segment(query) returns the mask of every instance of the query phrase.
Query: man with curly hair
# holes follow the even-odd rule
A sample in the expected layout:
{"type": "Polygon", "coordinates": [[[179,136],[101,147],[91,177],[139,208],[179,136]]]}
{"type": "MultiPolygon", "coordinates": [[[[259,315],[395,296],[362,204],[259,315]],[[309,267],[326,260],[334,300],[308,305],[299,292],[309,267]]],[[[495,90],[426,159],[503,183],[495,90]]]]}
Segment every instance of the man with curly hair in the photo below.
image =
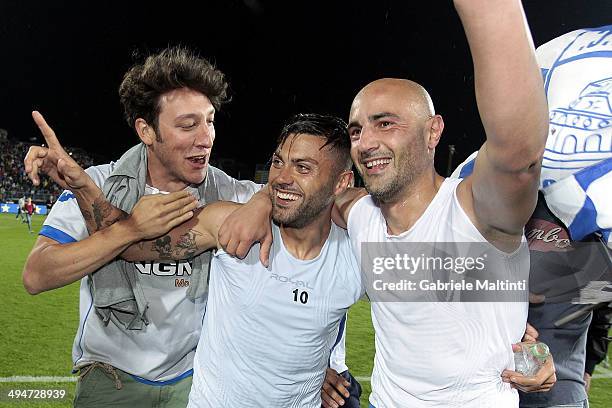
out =
{"type": "MultiPolygon", "coordinates": [[[[39,183],[39,171],[45,172],[66,190],[51,211],[29,256],[23,272],[24,284],[29,293],[35,294],[80,280],[80,321],[73,347],[74,370],[80,373],[74,405],[92,407],[186,407],[193,370],[193,358],[200,334],[206,303],[206,283],[210,252],[184,261],[169,260],[131,263],[116,260],[117,256],[131,244],[152,236],[156,223],[174,220],[177,224],[187,219],[196,205],[193,195],[201,205],[218,200],[244,202],[260,187],[254,183],[238,181],[208,164],[215,136],[214,115],[228,99],[225,76],[205,59],[184,48],[172,47],[150,56],[142,63],[136,64],[126,73],[118,91],[127,121],[137,134],[141,142],[125,153],[118,162],[92,167],[86,171],[104,192],[91,212],[80,215],[77,187],[69,177],[60,176],[62,167],[71,160],[58,143],[49,143],[47,147],[32,147],[25,158],[26,170],[35,185],[39,183]],[[145,205],[144,217],[127,219],[122,222],[110,218],[104,198],[129,214],[142,196],[170,192],[163,206],[145,197],[139,205],[145,205]],[[140,232],[139,236],[129,233],[126,222],[140,232]]],[[[55,134],[39,113],[34,111],[33,117],[46,139],[55,134]]]]}

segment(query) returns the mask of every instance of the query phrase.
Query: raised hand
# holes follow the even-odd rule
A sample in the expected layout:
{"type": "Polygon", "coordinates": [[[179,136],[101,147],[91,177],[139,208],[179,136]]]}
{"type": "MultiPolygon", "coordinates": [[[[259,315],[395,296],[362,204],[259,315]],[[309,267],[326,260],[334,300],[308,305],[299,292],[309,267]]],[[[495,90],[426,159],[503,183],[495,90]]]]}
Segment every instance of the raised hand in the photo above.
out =
{"type": "Polygon", "coordinates": [[[90,179],[83,170],[62,147],[54,131],[47,123],[44,118],[37,110],[32,113],[33,119],[39,128],[45,140],[47,147],[37,146],[31,146],[24,159],[25,169],[28,176],[36,187],[40,184],[39,171],[49,175],[61,188],[74,190],[83,187],[90,179]]]}

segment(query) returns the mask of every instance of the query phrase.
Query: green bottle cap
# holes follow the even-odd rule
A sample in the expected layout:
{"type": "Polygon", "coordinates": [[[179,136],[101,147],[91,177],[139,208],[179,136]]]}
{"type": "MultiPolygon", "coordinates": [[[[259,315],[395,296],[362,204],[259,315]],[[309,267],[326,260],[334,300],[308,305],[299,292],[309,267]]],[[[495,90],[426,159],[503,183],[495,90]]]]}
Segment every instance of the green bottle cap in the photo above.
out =
{"type": "Polygon", "coordinates": [[[544,362],[550,354],[550,351],[548,346],[544,343],[539,342],[528,346],[528,349],[531,354],[542,362],[544,362]]]}

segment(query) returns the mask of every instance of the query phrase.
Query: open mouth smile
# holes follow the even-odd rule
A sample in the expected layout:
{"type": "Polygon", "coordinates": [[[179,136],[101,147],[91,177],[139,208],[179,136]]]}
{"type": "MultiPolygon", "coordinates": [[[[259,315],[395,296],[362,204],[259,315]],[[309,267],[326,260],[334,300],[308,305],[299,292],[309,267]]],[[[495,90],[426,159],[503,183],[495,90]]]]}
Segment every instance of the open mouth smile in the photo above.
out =
{"type": "Polygon", "coordinates": [[[287,205],[285,204],[290,204],[300,199],[301,195],[293,192],[283,191],[276,189],[275,190],[275,194],[277,203],[287,205]]]}
{"type": "Polygon", "coordinates": [[[392,160],[391,158],[383,157],[381,158],[374,158],[362,161],[362,164],[365,166],[367,174],[376,174],[383,171],[389,164],[392,160]]]}
{"type": "Polygon", "coordinates": [[[207,155],[200,155],[196,156],[191,156],[186,159],[193,163],[196,164],[204,165],[206,163],[207,155]]]}

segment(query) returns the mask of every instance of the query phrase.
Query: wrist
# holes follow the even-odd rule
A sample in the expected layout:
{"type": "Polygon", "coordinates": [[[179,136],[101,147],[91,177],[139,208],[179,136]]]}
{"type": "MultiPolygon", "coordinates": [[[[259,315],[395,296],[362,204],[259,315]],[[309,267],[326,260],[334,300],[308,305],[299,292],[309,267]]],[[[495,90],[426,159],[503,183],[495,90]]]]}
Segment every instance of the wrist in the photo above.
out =
{"type": "Polygon", "coordinates": [[[84,199],[88,200],[92,202],[101,193],[100,189],[91,178],[87,177],[87,180],[82,186],[78,187],[69,186],[72,193],[78,198],[84,199]]]}
{"type": "Polygon", "coordinates": [[[131,219],[131,215],[126,218],[116,222],[108,228],[102,231],[111,230],[113,234],[116,234],[119,240],[123,244],[130,245],[145,239],[142,234],[134,225],[131,219]]]}
{"type": "Polygon", "coordinates": [[[270,197],[269,188],[266,186],[258,192],[254,194],[249,203],[256,205],[263,211],[271,212],[272,208],[272,203],[270,197]]]}

